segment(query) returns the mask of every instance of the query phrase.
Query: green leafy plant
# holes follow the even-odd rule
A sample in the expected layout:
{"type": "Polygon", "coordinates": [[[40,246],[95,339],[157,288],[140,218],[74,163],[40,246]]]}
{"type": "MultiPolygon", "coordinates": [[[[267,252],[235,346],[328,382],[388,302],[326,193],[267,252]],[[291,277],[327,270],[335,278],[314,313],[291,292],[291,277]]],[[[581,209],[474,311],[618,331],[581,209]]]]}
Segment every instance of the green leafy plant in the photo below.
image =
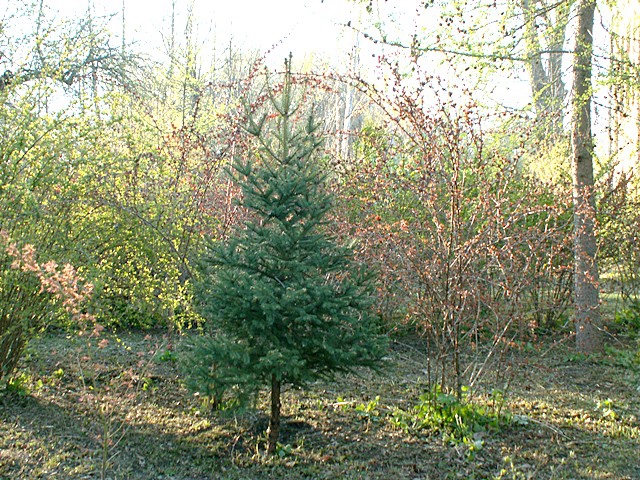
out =
{"type": "Polygon", "coordinates": [[[177,356],[175,352],[169,349],[165,349],[158,357],[158,360],[162,362],[176,362],[178,357],[177,356]]]}
{"type": "Polygon", "coordinates": [[[397,409],[392,413],[390,421],[393,426],[408,432],[414,432],[427,431],[441,435],[445,441],[457,444],[466,444],[471,454],[483,446],[482,436],[487,433],[498,431],[511,422],[511,417],[503,412],[504,395],[497,392],[489,406],[469,401],[466,394],[460,399],[455,395],[442,391],[438,386],[431,391],[419,396],[419,403],[407,410],[397,409]]]}
{"type": "Polygon", "coordinates": [[[626,307],[616,311],[613,322],[616,330],[634,336],[640,335],[640,301],[634,300],[629,302],[629,303],[626,307]]]}
{"type": "Polygon", "coordinates": [[[31,387],[30,385],[32,380],[30,376],[24,372],[14,376],[10,377],[7,382],[6,386],[7,390],[17,394],[21,396],[25,396],[31,394],[31,387]]]}
{"type": "Polygon", "coordinates": [[[605,346],[605,352],[606,356],[602,359],[603,363],[619,366],[636,372],[640,370],[640,349],[636,348],[627,348],[619,349],[612,346],[605,346]]]}
{"type": "Polygon", "coordinates": [[[374,399],[367,402],[356,405],[355,410],[361,417],[366,419],[369,421],[374,421],[379,419],[381,415],[379,408],[380,396],[376,396],[374,399]]]}
{"type": "Polygon", "coordinates": [[[279,458],[284,458],[292,455],[294,451],[294,449],[290,444],[286,444],[284,445],[280,443],[278,443],[276,447],[276,453],[275,451],[276,456],[281,457],[279,458]]]}
{"type": "Polygon", "coordinates": [[[142,391],[147,392],[147,391],[151,391],[156,389],[153,379],[147,377],[143,377],[145,378],[142,378],[142,391]]]}
{"type": "Polygon", "coordinates": [[[613,420],[617,420],[618,416],[614,409],[614,405],[613,401],[609,397],[605,400],[597,402],[597,408],[601,413],[602,417],[608,419],[613,420]]]}
{"type": "Polygon", "coordinates": [[[385,415],[380,406],[380,396],[376,396],[375,398],[367,402],[358,404],[355,407],[355,411],[361,419],[365,421],[366,427],[367,432],[372,423],[378,422],[385,417],[385,415]]]}

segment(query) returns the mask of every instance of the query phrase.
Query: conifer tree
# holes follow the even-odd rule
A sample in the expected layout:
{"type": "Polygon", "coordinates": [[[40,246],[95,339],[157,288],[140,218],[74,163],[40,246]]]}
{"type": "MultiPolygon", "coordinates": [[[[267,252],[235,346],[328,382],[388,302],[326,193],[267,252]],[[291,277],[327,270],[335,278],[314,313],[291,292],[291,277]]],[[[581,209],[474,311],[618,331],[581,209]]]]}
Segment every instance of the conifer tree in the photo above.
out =
{"type": "Polygon", "coordinates": [[[271,89],[267,83],[268,111],[258,114],[250,111],[246,128],[258,145],[254,157],[235,160],[230,173],[242,191],[241,205],[246,209],[248,219],[223,243],[213,244],[201,264],[202,277],[196,293],[202,314],[211,326],[209,334],[199,339],[184,360],[190,387],[213,397],[232,392],[236,399],[245,400],[256,395],[262,386],[270,389],[270,415],[267,433],[267,453],[274,454],[279,439],[282,388],[286,385],[302,386],[320,378],[332,378],[334,373],[349,371],[358,366],[376,366],[385,352],[385,338],[375,333],[371,311],[371,275],[357,263],[351,250],[338,244],[332,235],[328,214],[332,207],[332,198],[325,185],[326,177],[318,160],[321,141],[318,125],[311,114],[301,121],[304,104],[295,98],[295,87],[289,58],[281,85],[271,89]]]}

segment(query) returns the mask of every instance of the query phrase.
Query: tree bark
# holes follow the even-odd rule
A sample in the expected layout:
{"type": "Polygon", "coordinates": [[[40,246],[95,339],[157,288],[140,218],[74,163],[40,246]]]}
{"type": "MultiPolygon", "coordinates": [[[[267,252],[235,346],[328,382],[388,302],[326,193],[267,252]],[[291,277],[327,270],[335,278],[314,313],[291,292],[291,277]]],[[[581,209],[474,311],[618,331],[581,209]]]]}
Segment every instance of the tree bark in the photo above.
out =
{"type": "Polygon", "coordinates": [[[277,378],[275,374],[272,374],[271,387],[271,410],[269,422],[269,426],[267,432],[267,454],[272,455],[275,453],[279,437],[281,418],[281,382],[277,378]]]}
{"type": "Polygon", "coordinates": [[[595,210],[593,163],[593,147],[591,127],[592,73],[593,30],[595,7],[595,0],[579,0],[577,15],[578,21],[574,62],[572,143],[573,191],[574,213],[574,268],[576,342],[577,351],[588,354],[600,351],[603,345],[599,304],[599,283],[596,253],[597,249],[595,233],[595,210]]]}
{"type": "Polygon", "coordinates": [[[549,93],[549,78],[543,64],[541,51],[542,51],[539,38],[535,7],[530,0],[521,0],[520,5],[523,12],[524,26],[524,42],[528,59],[527,64],[533,100],[536,106],[536,113],[539,115],[547,114],[548,102],[546,99],[549,93]]]}
{"type": "Polygon", "coordinates": [[[523,37],[527,59],[526,65],[529,76],[530,85],[537,116],[545,119],[548,128],[545,134],[549,136],[550,143],[554,143],[556,137],[562,134],[563,130],[565,87],[562,77],[562,68],[563,46],[566,35],[570,9],[574,0],[565,0],[551,4],[547,1],[541,2],[530,0],[520,0],[520,5],[523,15],[523,37]],[[542,51],[547,51],[544,60],[542,51]],[[545,44],[544,48],[541,42],[541,37],[545,44]]]}

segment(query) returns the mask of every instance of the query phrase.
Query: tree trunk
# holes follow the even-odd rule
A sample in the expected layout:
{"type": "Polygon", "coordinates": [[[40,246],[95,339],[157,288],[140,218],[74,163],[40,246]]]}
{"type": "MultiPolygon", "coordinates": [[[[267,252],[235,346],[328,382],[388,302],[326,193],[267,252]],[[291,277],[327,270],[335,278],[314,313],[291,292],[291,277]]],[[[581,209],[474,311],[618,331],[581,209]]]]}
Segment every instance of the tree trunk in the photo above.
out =
{"type": "Polygon", "coordinates": [[[566,0],[559,2],[554,1],[553,5],[548,0],[540,3],[533,0],[520,0],[520,5],[523,15],[523,38],[527,60],[526,67],[528,72],[532,96],[534,103],[537,117],[544,120],[547,128],[544,134],[550,144],[555,143],[558,136],[563,135],[563,116],[565,92],[565,87],[562,75],[562,68],[563,46],[566,35],[571,5],[574,0],[566,0]]]}
{"type": "Polygon", "coordinates": [[[275,453],[279,437],[281,418],[281,382],[277,379],[275,374],[272,374],[271,387],[271,410],[269,422],[269,426],[267,432],[267,454],[271,455],[275,453]]]}
{"type": "Polygon", "coordinates": [[[591,88],[593,39],[592,35],[595,7],[595,0],[580,0],[577,12],[578,24],[574,62],[572,148],[574,220],[574,233],[575,301],[576,345],[579,352],[589,354],[602,350],[603,344],[600,323],[598,272],[596,254],[597,247],[595,235],[595,209],[593,163],[593,146],[591,128],[591,106],[592,92],[591,88]]]}

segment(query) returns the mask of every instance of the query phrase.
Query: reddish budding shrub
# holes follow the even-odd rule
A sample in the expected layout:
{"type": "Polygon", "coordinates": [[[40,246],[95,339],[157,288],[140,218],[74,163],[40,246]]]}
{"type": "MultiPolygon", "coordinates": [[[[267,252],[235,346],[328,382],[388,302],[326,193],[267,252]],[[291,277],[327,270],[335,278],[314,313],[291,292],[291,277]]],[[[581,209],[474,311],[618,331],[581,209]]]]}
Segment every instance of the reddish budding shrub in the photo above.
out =
{"type": "Polygon", "coordinates": [[[74,322],[82,326],[93,325],[94,331],[99,331],[100,326],[93,324],[93,317],[82,309],[92,295],[93,285],[84,281],[71,264],[60,266],[54,261],[42,262],[38,260],[35,247],[29,243],[19,247],[4,230],[0,230],[0,263],[1,267],[0,280],[0,379],[9,376],[14,370],[28,340],[46,325],[47,320],[53,315],[65,314],[74,322]]]}
{"type": "Polygon", "coordinates": [[[491,368],[495,361],[504,361],[511,345],[531,334],[542,309],[556,309],[548,290],[570,271],[570,252],[566,204],[540,183],[524,174],[514,151],[522,145],[504,145],[499,131],[486,131],[482,125],[491,123],[473,103],[445,93],[435,79],[425,78],[410,89],[396,70],[392,70],[392,83],[383,91],[361,81],[354,82],[380,112],[379,119],[363,130],[354,156],[339,181],[343,202],[344,230],[360,240],[362,253],[380,272],[379,304],[382,313],[394,327],[409,324],[426,339],[429,383],[438,382],[441,388],[461,394],[463,384],[472,385],[489,371],[505,373],[506,368],[491,368]],[[424,96],[437,100],[433,108],[424,107],[424,96]]]}

